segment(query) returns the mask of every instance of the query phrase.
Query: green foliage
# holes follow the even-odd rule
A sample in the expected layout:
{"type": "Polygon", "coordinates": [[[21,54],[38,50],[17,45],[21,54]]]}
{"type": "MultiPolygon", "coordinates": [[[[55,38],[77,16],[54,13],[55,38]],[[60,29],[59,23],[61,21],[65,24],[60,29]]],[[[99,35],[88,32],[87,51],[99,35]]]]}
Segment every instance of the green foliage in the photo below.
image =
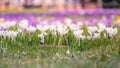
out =
{"type": "MultiPolygon", "coordinates": [[[[40,44],[41,37],[40,39],[37,35],[41,33],[38,30],[33,33],[28,33],[30,32],[25,31],[19,34],[18,35],[15,39],[9,38],[5,37],[7,38],[0,37],[0,68],[27,68],[25,67],[34,68],[41,68],[39,67],[48,68],[114,68],[112,67],[119,68],[120,66],[119,67],[120,59],[120,37],[119,32],[115,37],[111,38],[108,37],[104,38],[95,39],[87,40],[89,39],[79,40],[74,37],[74,36],[72,31],[69,31],[68,34],[62,36],[62,38],[57,32],[57,35],[53,35],[49,30],[48,33],[44,38],[44,44],[40,44]],[[69,50],[70,52],[70,54],[65,53],[69,50]]],[[[84,26],[83,28],[87,31],[87,28],[86,30],[84,26]]],[[[86,32],[84,33],[88,34],[86,32]]]]}

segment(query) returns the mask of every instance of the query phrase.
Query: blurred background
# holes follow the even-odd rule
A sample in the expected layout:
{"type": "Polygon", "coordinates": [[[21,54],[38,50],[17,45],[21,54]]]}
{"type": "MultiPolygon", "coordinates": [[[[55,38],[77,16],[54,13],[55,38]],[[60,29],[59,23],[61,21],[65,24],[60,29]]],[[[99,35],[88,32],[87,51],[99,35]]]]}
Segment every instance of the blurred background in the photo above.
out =
{"type": "Polygon", "coordinates": [[[0,0],[0,11],[7,10],[5,9],[10,10],[16,9],[17,10],[22,10],[30,8],[34,8],[49,9],[53,9],[57,11],[72,10],[78,10],[78,11],[82,9],[87,9],[91,10],[95,9],[110,8],[115,8],[113,9],[118,8],[120,8],[120,0],[0,0]]]}

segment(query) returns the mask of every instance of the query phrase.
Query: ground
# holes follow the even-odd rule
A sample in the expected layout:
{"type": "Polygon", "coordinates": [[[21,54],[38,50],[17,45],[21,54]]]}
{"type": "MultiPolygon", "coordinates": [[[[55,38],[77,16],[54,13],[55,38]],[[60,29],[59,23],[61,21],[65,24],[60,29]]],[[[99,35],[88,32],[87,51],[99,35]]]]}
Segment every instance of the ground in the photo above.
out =
{"type": "MultiPolygon", "coordinates": [[[[4,40],[3,41],[1,37],[0,40],[0,68],[120,68],[120,29],[118,33],[115,37],[111,38],[95,40],[88,40],[82,41],[81,40],[80,45],[58,45],[60,46],[53,45],[49,45],[41,44],[29,45],[24,43],[23,44],[24,40],[19,42],[13,43],[10,42],[9,39],[4,40]],[[5,45],[2,45],[3,44],[5,45]]],[[[26,11],[28,12],[27,9],[26,11]]],[[[32,11],[34,11],[33,9],[32,11]]]]}
{"type": "MultiPolygon", "coordinates": [[[[46,68],[119,68],[120,66],[120,37],[119,33],[118,33],[115,38],[109,39],[94,40],[92,41],[81,42],[81,44],[80,46],[76,45],[63,45],[59,46],[51,45],[25,45],[15,43],[17,44],[17,45],[10,43],[6,42],[5,44],[7,45],[1,45],[0,48],[0,68],[28,68],[41,68],[39,67],[46,68]]],[[[1,42],[3,42],[2,40],[1,42]]]]}

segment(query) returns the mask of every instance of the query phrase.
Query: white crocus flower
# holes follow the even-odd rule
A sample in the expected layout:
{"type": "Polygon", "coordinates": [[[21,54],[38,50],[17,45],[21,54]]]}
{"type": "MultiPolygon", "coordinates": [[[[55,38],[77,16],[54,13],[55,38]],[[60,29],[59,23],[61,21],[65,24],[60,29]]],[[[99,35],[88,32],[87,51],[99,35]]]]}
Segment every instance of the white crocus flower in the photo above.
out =
{"type": "Polygon", "coordinates": [[[68,26],[72,32],[73,31],[80,29],[80,27],[75,25],[76,24],[71,24],[68,26]]]}
{"type": "Polygon", "coordinates": [[[77,26],[74,24],[69,24],[71,25],[67,25],[71,30],[75,27],[77,26]]]}
{"type": "Polygon", "coordinates": [[[37,24],[37,29],[42,32],[44,32],[49,29],[49,25],[43,25],[39,24],[38,26],[37,24]]]}
{"type": "Polygon", "coordinates": [[[91,33],[96,32],[98,29],[98,27],[94,26],[89,26],[88,28],[88,32],[91,33]]]}
{"type": "Polygon", "coordinates": [[[42,30],[45,31],[49,29],[49,25],[43,25],[43,26],[42,30]]]}
{"type": "Polygon", "coordinates": [[[42,21],[41,23],[44,25],[48,25],[49,22],[47,21],[42,21]]]}
{"type": "Polygon", "coordinates": [[[18,34],[18,32],[16,31],[12,31],[11,36],[12,38],[16,38],[18,34]]]}
{"type": "Polygon", "coordinates": [[[42,31],[42,25],[40,24],[35,27],[40,31],[42,31]]]}
{"type": "Polygon", "coordinates": [[[9,23],[10,26],[15,26],[16,25],[16,21],[12,21],[10,22],[9,23]]]}
{"type": "Polygon", "coordinates": [[[11,27],[10,23],[12,22],[7,21],[4,23],[4,27],[2,28],[7,28],[11,27]]]}
{"type": "Polygon", "coordinates": [[[0,27],[5,28],[9,28],[16,25],[16,22],[14,21],[6,21],[5,23],[1,23],[0,26],[0,27]]]}
{"type": "Polygon", "coordinates": [[[81,39],[83,40],[86,39],[86,36],[82,35],[81,39]]]}
{"type": "Polygon", "coordinates": [[[4,37],[4,38],[9,37],[7,38],[12,38],[13,39],[17,37],[18,33],[17,31],[0,31],[0,35],[4,37]]]}
{"type": "Polygon", "coordinates": [[[58,33],[62,36],[68,33],[68,31],[69,31],[67,26],[58,26],[57,29],[58,33]]]}
{"type": "Polygon", "coordinates": [[[90,40],[92,39],[91,36],[87,36],[87,39],[90,40]]]}
{"type": "Polygon", "coordinates": [[[65,19],[65,21],[66,25],[70,25],[72,23],[72,19],[69,18],[65,19]]]}
{"type": "Polygon", "coordinates": [[[7,35],[6,31],[1,31],[1,37],[2,35],[5,39],[7,36],[7,35]]]}
{"type": "Polygon", "coordinates": [[[36,30],[36,28],[32,26],[28,26],[30,27],[26,27],[26,30],[31,33],[35,32],[36,30]]]}
{"type": "Polygon", "coordinates": [[[3,31],[0,30],[0,38],[3,34],[3,31]]]}
{"type": "Polygon", "coordinates": [[[100,38],[100,33],[94,33],[93,39],[94,38],[100,38]]]}
{"type": "Polygon", "coordinates": [[[48,34],[45,32],[40,33],[42,34],[38,34],[38,37],[42,39],[44,39],[44,37],[48,34]]]}
{"type": "Polygon", "coordinates": [[[7,35],[9,38],[13,38],[17,37],[18,32],[14,31],[6,31],[7,35]]]}
{"type": "Polygon", "coordinates": [[[19,28],[16,30],[20,33],[21,33],[25,30],[19,28]]]}
{"type": "Polygon", "coordinates": [[[88,27],[88,32],[92,40],[94,37],[95,33],[98,29],[98,27],[94,26],[93,27],[91,26],[88,27]]]}
{"type": "Polygon", "coordinates": [[[81,27],[82,25],[83,27],[83,23],[84,22],[81,21],[77,22],[77,25],[81,27]]]}
{"type": "Polygon", "coordinates": [[[56,26],[63,25],[61,21],[57,20],[59,21],[57,21],[52,24],[55,24],[56,26]]]}
{"type": "Polygon", "coordinates": [[[10,21],[12,22],[9,21],[4,22],[6,23],[2,23],[1,22],[0,27],[5,28],[10,28],[10,27],[15,25],[17,23],[10,21]]]}
{"type": "Polygon", "coordinates": [[[57,30],[56,25],[50,25],[49,29],[52,33],[55,37],[57,34],[57,30]]]}
{"type": "Polygon", "coordinates": [[[0,23],[0,27],[2,28],[6,28],[5,23],[0,23]]]}
{"type": "Polygon", "coordinates": [[[47,35],[47,33],[45,32],[42,33],[37,36],[41,38],[42,38],[42,37],[47,35]]]}
{"type": "Polygon", "coordinates": [[[1,31],[0,34],[1,32],[1,37],[2,35],[5,39],[7,36],[6,31],[1,31]]]}
{"type": "Polygon", "coordinates": [[[99,23],[98,26],[99,29],[97,31],[101,33],[102,32],[106,29],[106,25],[101,23],[99,23]]]}
{"type": "Polygon", "coordinates": [[[56,25],[50,25],[49,29],[52,31],[56,31],[57,29],[56,30],[56,25]]]}
{"type": "Polygon", "coordinates": [[[117,32],[117,28],[108,27],[107,26],[106,31],[110,37],[112,37],[117,34],[118,30],[117,32]]]}
{"type": "Polygon", "coordinates": [[[21,20],[19,24],[18,24],[20,28],[24,29],[28,27],[29,23],[28,20],[21,20]]]}
{"type": "Polygon", "coordinates": [[[85,38],[81,35],[83,34],[83,30],[75,30],[77,31],[73,31],[74,36],[78,39],[85,38]]]}

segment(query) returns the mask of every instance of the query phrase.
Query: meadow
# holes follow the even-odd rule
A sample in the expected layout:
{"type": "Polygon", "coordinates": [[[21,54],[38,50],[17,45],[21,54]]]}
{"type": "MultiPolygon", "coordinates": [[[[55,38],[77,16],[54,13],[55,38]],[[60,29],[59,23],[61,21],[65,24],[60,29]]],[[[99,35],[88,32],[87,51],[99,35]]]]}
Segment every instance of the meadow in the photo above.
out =
{"type": "MultiPolygon", "coordinates": [[[[119,68],[120,66],[120,31],[119,27],[117,27],[115,23],[113,25],[113,22],[117,22],[117,21],[109,19],[108,20],[106,16],[101,16],[104,18],[98,17],[99,18],[93,17],[92,19],[88,20],[88,18],[83,20],[79,19],[71,19],[71,17],[63,19],[63,17],[67,17],[63,15],[62,19],[58,17],[53,20],[52,17],[48,17],[48,19],[46,19],[46,17],[40,19],[39,17],[35,18],[34,15],[28,15],[30,14],[22,15],[13,15],[15,14],[6,15],[2,14],[0,20],[0,68],[119,68]],[[97,21],[93,21],[94,18],[94,20],[98,20],[97,21]]],[[[117,25],[119,24],[118,22],[117,25]]]]}

